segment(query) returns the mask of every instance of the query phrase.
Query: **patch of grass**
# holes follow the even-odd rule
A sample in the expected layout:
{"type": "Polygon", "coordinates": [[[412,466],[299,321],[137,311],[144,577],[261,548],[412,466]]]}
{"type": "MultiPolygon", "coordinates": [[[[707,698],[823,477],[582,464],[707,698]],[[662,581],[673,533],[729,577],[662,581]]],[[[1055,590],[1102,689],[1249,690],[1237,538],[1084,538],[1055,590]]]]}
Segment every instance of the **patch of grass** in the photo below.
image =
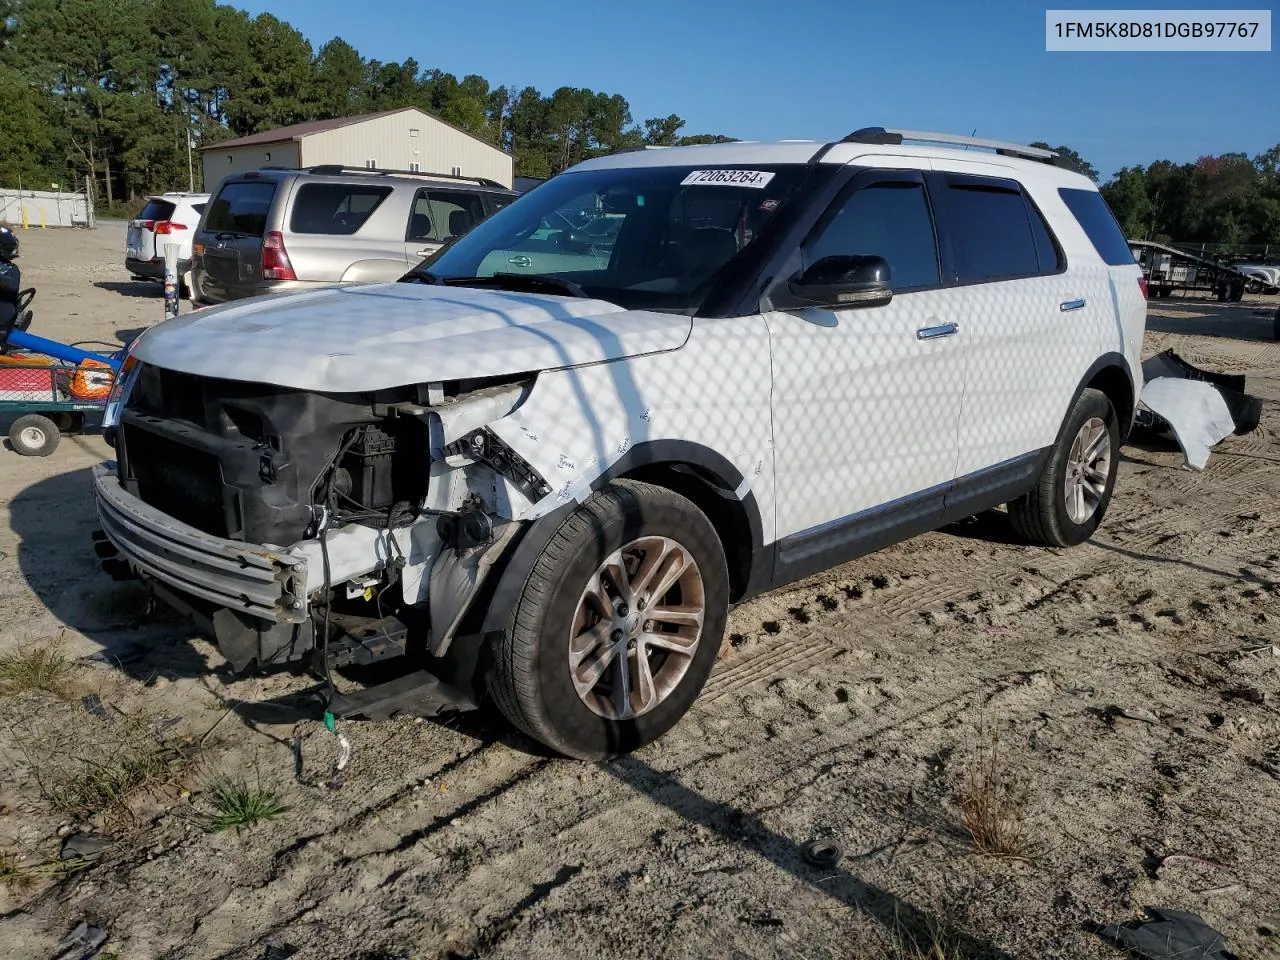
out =
{"type": "Polygon", "coordinates": [[[57,777],[48,791],[54,807],[64,813],[83,816],[100,812],[121,811],[125,809],[128,799],[139,790],[169,783],[188,761],[187,753],[182,748],[168,744],[143,743],[124,747],[114,756],[104,761],[83,758],[81,769],[57,777]]]}
{"type": "Polygon", "coordinates": [[[6,853],[0,853],[0,885],[19,890],[27,888],[34,881],[29,871],[20,866],[15,855],[6,853]]]}
{"type": "Polygon", "coordinates": [[[58,639],[47,644],[34,646],[0,657],[0,694],[11,696],[33,691],[44,691],[56,694],[61,693],[71,669],[71,665],[61,652],[62,640],[58,639]]]}
{"type": "Polygon", "coordinates": [[[998,739],[993,737],[988,747],[979,751],[978,759],[969,769],[959,801],[962,823],[978,853],[987,856],[1012,859],[1026,859],[1028,855],[1026,828],[1022,816],[1024,797],[1012,784],[1004,771],[1000,757],[998,739]]]}
{"type": "Polygon", "coordinates": [[[896,918],[890,947],[880,960],[970,960],[970,955],[966,953],[959,937],[945,928],[941,921],[935,918],[926,918],[927,929],[918,933],[910,933],[896,918]]]}
{"type": "Polygon", "coordinates": [[[202,826],[207,832],[214,833],[234,828],[238,831],[281,816],[288,810],[271,791],[259,786],[251,786],[241,780],[236,781],[223,779],[214,782],[206,791],[206,797],[213,807],[213,812],[204,815],[201,819],[202,826]]]}
{"type": "Polygon", "coordinates": [[[0,886],[6,886],[15,891],[25,890],[36,884],[40,879],[55,877],[64,877],[86,867],[89,861],[81,859],[73,859],[62,861],[52,861],[24,864],[13,853],[0,853],[0,886]]]}

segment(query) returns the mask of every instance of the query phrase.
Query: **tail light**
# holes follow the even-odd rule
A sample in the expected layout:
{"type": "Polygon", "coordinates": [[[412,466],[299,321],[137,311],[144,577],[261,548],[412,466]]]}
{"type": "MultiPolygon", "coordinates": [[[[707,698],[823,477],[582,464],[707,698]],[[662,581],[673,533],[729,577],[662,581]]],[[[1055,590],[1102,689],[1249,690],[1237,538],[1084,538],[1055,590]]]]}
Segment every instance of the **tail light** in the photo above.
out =
{"type": "Polygon", "coordinates": [[[282,234],[278,231],[271,231],[264,236],[262,251],[262,271],[264,279],[292,281],[297,278],[284,245],[282,234]]]}
{"type": "Polygon", "coordinates": [[[155,223],[154,229],[157,236],[168,235],[175,232],[188,230],[184,224],[171,221],[161,221],[155,223]]]}
{"type": "Polygon", "coordinates": [[[1145,275],[1138,278],[1138,283],[1144,299],[1149,299],[1148,292],[1149,294],[1148,282],[1145,275]]]}
{"type": "Polygon", "coordinates": [[[154,230],[156,223],[154,220],[142,220],[137,223],[143,229],[150,230],[154,230]]]}

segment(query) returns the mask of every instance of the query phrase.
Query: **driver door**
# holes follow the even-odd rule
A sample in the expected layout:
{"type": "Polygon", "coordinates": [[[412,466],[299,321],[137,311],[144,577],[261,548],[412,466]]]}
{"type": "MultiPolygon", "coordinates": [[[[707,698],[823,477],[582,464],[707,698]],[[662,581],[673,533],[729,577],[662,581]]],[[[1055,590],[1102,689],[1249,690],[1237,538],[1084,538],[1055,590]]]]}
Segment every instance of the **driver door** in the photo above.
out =
{"type": "Polygon", "coordinates": [[[773,365],[773,408],[780,568],[801,576],[940,524],[944,496],[955,475],[958,452],[958,421],[964,384],[963,355],[954,316],[955,294],[944,290],[929,192],[921,174],[915,171],[873,170],[857,176],[834,202],[802,245],[802,269],[832,255],[874,255],[888,262],[893,298],[888,304],[835,309],[811,308],[767,313],[773,365]]]}

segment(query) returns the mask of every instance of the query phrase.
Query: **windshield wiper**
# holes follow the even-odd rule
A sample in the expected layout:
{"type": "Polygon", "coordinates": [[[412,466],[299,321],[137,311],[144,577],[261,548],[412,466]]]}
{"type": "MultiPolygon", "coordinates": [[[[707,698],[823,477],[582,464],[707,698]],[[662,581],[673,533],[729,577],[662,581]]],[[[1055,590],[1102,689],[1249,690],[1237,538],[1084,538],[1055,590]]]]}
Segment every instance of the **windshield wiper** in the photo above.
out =
{"type": "Polygon", "coordinates": [[[398,282],[413,282],[431,285],[444,285],[444,280],[426,270],[422,270],[415,267],[402,276],[398,282]]]}
{"type": "Polygon", "coordinates": [[[590,298],[589,294],[577,283],[563,278],[538,274],[520,274],[499,272],[489,277],[448,278],[445,282],[451,285],[484,286],[495,286],[512,291],[527,290],[532,292],[549,291],[580,298],[590,298]]]}

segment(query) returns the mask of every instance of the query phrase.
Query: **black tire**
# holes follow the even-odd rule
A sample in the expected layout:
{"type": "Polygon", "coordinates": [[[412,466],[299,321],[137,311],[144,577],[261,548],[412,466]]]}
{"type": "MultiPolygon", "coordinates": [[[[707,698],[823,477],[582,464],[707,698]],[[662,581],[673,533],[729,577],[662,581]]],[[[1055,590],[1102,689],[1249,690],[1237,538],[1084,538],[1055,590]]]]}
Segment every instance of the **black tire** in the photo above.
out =
{"type": "Polygon", "coordinates": [[[521,731],[563,755],[584,760],[599,760],[627,753],[661,737],[682,718],[699,695],[716,660],[727,619],[729,585],[724,551],[712,523],[692,502],[670,491],[643,482],[615,481],[593,495],[562,523],[535,563],[513,609],[504,641],[496,652],[493,678],[489,691],[500,711],[521,731]],[[653,708],[630,719],[605,718],[589,708],[575,690],[569,663],[569,643],[584,588],[610,555],[640,537],[665,536],[687,551],[700,571],[704,608],[702,630],[683,676],[653,708]]]}
{"type": "Polygon", "coordinates": [[[1280,308],[1277,309],[1273,324],[1273,339],[1280,342],[1280,308]]]}
{"type": "Polygon", "coordinates": [[[1243,299],[1245,292],[1245,281],[1240,278],[1236,278],[1231,281],[1229,292],[1229,300],[1232,302],[1239,302],[1243,299]]]}
{"type": "Polygon", "coordinates": [[[44,457],[51,455],[58,445],[60,438],[59,429],[53,421],[42,415],[31,414],[18,417],[11,426],[9,433],[10,444],[19,455],[44,457]]]}
{"type": "Polygon", "coordinates": [[[1114,490],[1120,451],[1118,419],[1110,400],[1099,390],[1087,388],[1080,395],[1065,420],[1049,459],[1035,485],[1029,493],[1008,504],[1009,517],[1014,530],[1027,540],[1044,545],[1063,547],[1077,545],[1089,539],[1101,523],[1114,490]],[[1076,522],[1068,512],[1066,501],[1066,486],[1072,447],[1083,426],[1092,418],[1099,418],[1106,427],[1110,444],[1104,491],[1092,513],[1084,522],[1076,522]]]}

